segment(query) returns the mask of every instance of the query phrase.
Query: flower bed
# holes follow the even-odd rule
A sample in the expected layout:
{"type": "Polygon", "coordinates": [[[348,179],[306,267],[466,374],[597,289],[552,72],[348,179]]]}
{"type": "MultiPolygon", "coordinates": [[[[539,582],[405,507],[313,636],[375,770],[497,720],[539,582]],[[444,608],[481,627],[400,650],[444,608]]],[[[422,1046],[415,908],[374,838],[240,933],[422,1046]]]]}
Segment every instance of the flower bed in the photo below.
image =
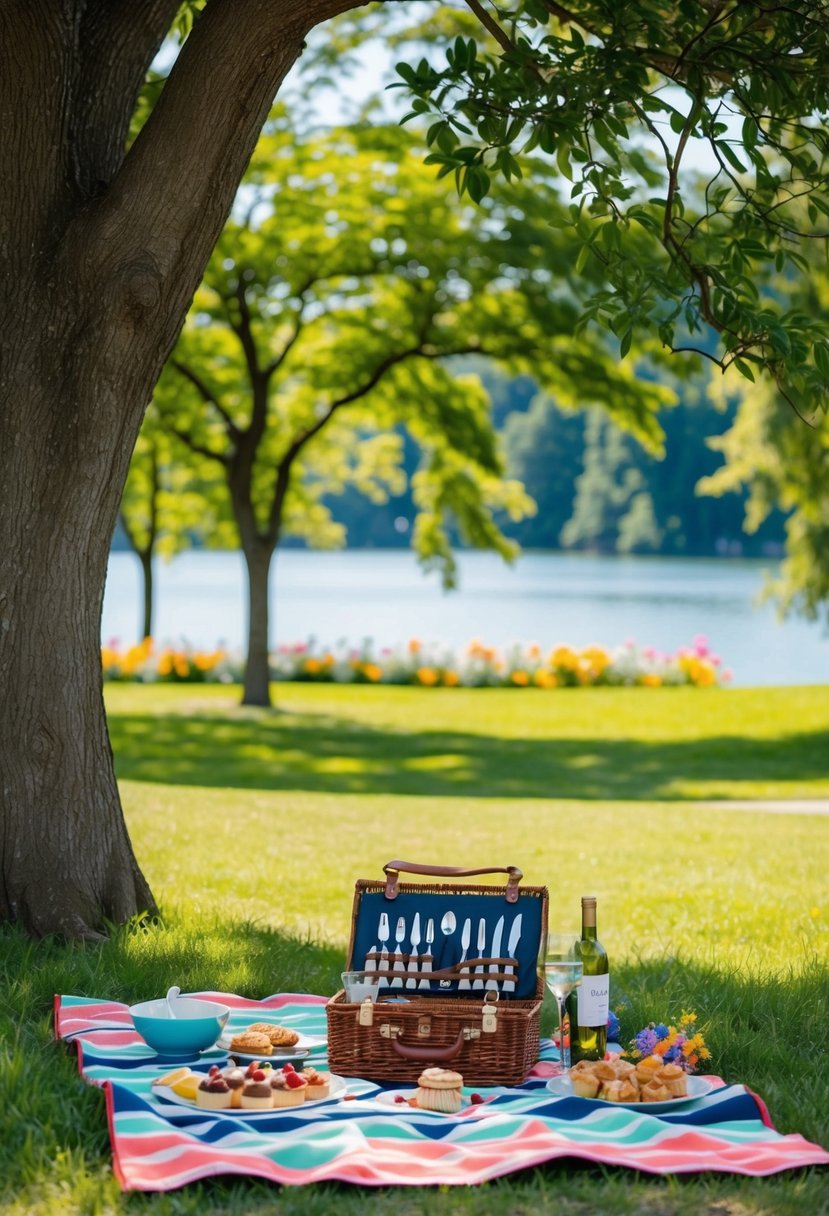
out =
{"type": "MultiPolygon", "coordinates": [[[[376,648],[369,638],[356,647],[344,641],[328,649],[313,641],[280,646],[271,656],[272,679],[279,681],[412,685],[426,687],[559,688],[593,686],[719,686],[732,678],[703,636],[697,636],[690,645],[670,654],[629,641],[611,650],[596,645],[580,649],[562,644],[545,651],[539,644],[515,644],[502,650],[473,640],[461,653],[444,645],[413,640],[394,648],[376,648]]],[[[243,658],[220,648],[204,652],[187,646],[159,645],[146,638],[141,644],[121,649],[116,642],[102,648],[104,679],[122,681],[184,683],[233,683],[242,679],[243,658]]]]}

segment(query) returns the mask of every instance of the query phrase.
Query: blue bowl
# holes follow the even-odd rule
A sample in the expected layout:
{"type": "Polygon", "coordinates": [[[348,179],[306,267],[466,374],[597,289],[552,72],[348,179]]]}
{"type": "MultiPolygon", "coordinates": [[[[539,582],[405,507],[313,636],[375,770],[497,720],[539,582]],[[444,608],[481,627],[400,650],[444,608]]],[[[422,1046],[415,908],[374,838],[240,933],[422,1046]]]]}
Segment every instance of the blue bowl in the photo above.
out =
{"type": "Polygon", "coordinates": [[[191,1055],[213,1046],[221,1034],[231,1012],[227,1007],[217,1003],[194,998],[178,997],[175,1001],[176,1018],[171,1018],[165,998],[133,1005],[130,1009],[136,1031],[158,1055],[181,1056],[191,1055]]]}

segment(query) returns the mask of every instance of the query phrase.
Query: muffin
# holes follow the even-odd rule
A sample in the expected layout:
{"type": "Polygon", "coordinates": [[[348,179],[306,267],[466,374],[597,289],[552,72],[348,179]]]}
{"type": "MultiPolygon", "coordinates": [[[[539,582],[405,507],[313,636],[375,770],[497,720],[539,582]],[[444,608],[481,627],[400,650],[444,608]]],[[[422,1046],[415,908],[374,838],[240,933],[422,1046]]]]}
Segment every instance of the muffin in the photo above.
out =
{"type": "Polygon", "coordinates": [[[316,1100],[328,1097],[330,1093],[330,1074],[317,1072],[313,1067],[308,1066],[302,1069],[300,1075],[307,1083],[306,1096],[308,1100],[316,1100]]]}
{"type": "Polygon", "coordinates": [[[273,1047],[293,1047],[299,1042],[300,1036],[296,1031],[279,1025],[264,1023],[257,1023],[248,1027],[248,1033],[264,1034],[273,1047]]]}
{"type": "Polygon", "coordinates": [[[671,1095],[667,1087],[658,1081],[652,1080],[640,1089],[640,1101],[645,1102],[665,1102],[671,1100],[671,1095]]]}
{"type": "Polygon", "coordinates": [[[663,1067],[663,1061],[661,1057],[654,1054],[639,1061],[636,1066],[636,1074],[640,1084],[640,1088],[648,1084],[663,1067]]]}
{"type": "Polygon", "coordinates": [[[209,1072],[200,1083],[195,1094],[196,1103],[198,1107],[211,1110],[223,1110],[230,1109],[232,1101],[231,1091],[226,1081],[221,1075],[217,1066],[212,1066],[209,1072]]]}
{"type": "Polygon", "coordinates": [[[461,1108],[461,1094],[463,1079],[460,1074],[451,1070],[434,1067],[423,1070],[418,1080],[418,1088],[415,1093],[415,1100],[420,1108],[445,1113],[458,1113],[461,1108]]]}
{"type": "Polygon", "coordinates": [[[655,1079],[662,1083],[668,1090],[672,1098],[683,1097],[687,1095],[687,1075],[679,1065],[672,1063],[666,1065],[655,1075],[655,1079]]]}
{"type": "Polygon", "coordinates": [[[273,1107],[272,1091],[264,1070],[256,1068],[251,1077],[246,1079],[241,1090],[239,1101],[240,1108],[248,1110],[267,1110],[273,1107]]]}
{"type": "Polygon", "coordinates": [[[572,1069],[570,1075],[572,1090],[575,1095],[587,1098],[596,1098],[603,1083],[593,1073],[586,1070],[580,1070],[572,1069]]]}

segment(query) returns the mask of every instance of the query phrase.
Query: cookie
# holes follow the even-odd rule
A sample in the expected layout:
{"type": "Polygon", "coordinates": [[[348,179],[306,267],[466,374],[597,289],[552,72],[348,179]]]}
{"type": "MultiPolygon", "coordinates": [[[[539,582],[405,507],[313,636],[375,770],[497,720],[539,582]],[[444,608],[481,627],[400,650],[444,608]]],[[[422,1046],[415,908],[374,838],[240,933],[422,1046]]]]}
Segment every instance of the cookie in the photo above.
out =
{"type": "Polygon", "coordinates": [[[297,1032],[282,1026],[264,1023],[258,1023],[248,1027],[248,1033],[263,1034],[267,1037],[272,1046],[285,1047],[293,1047],[299,1042],[300,1036],[297,1032]]]}

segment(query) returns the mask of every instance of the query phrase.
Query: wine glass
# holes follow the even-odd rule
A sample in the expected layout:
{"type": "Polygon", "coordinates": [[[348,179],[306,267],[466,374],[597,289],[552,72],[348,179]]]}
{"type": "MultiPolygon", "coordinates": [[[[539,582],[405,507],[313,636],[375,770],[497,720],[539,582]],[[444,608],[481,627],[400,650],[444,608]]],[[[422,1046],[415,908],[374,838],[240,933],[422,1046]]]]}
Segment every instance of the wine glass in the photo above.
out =
{"type": "Polygon", "coordinates": [[[571,991],[581,984],[583,971],[583,962],[577,955],[578,936],[574,934],[553,933],[548,935],[543,963],[545,984],[556,999],[559,1018],[559,1051],[561,1068],[565,1072],[569,1070],[571,1064],[569,1038],[565,1033],[566,1013],[566,1000],[571,991]]]}

